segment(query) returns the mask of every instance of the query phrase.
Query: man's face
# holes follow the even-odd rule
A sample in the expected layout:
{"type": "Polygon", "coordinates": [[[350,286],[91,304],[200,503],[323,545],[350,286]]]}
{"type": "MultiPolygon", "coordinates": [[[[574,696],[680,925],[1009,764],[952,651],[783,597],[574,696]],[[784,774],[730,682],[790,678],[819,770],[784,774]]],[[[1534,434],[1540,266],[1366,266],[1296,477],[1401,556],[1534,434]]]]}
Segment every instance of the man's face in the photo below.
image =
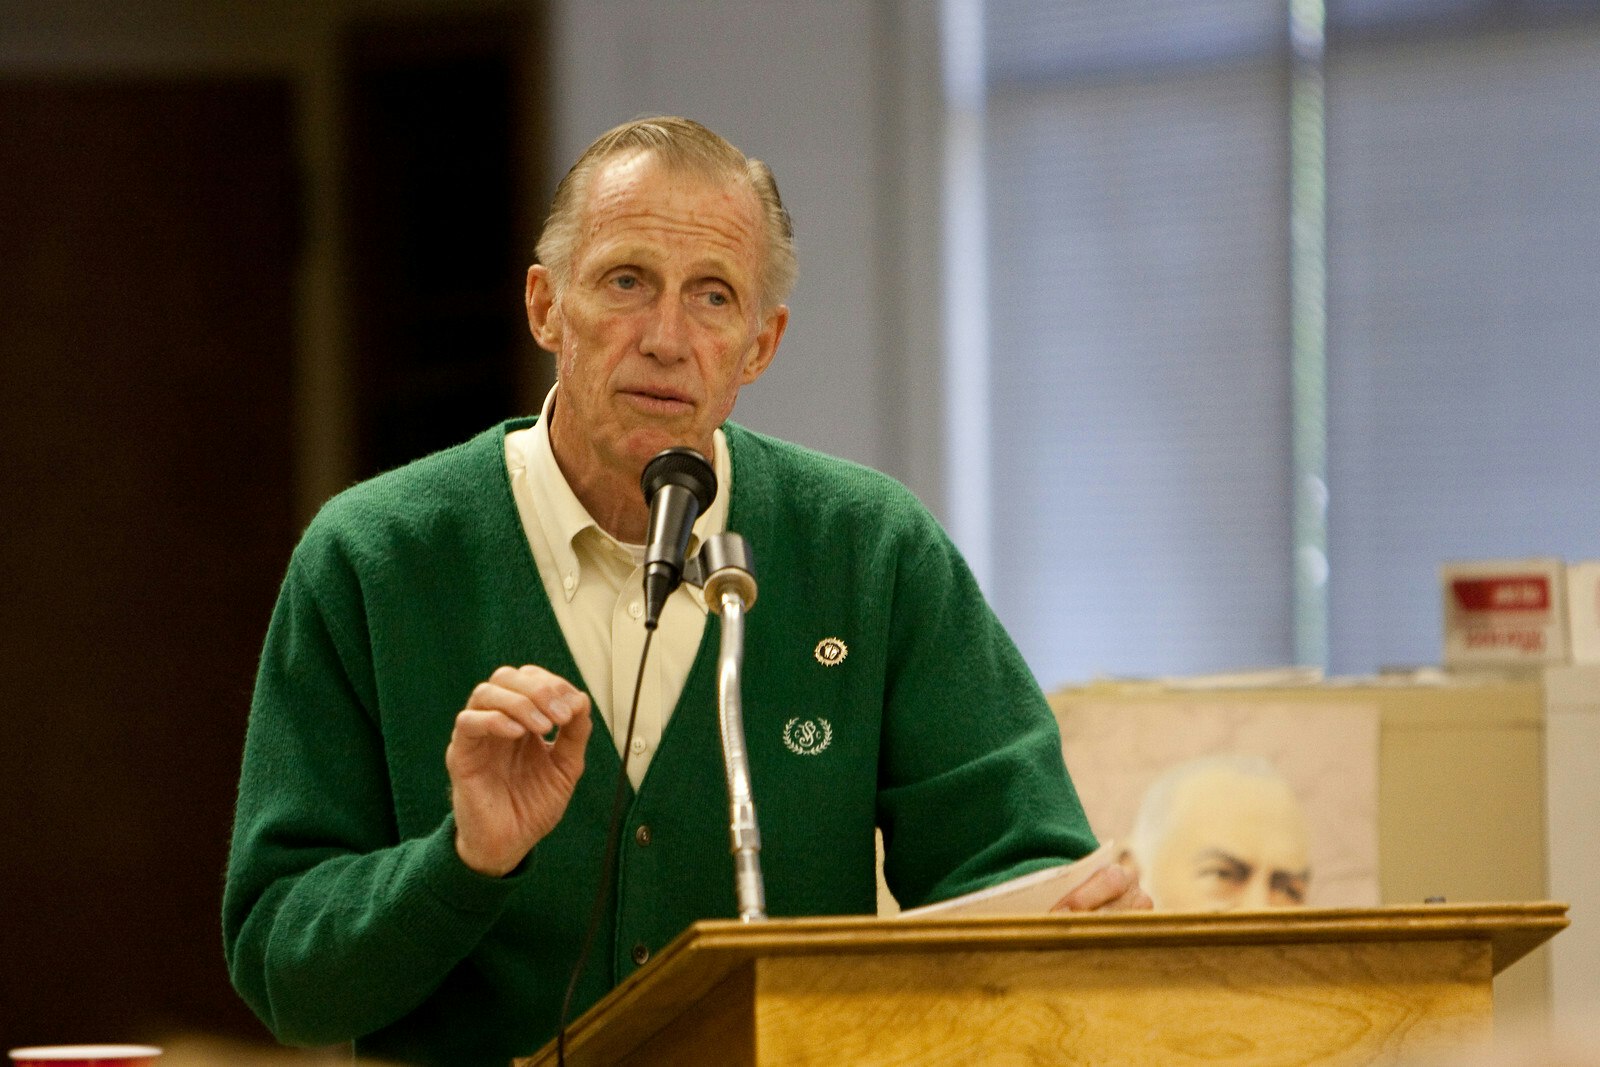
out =
{"type": "Polygon", "coordinates": [[[538,343],[556,355],[560,387],[551,433],[556,455],[569,479],[578,482],[602,470],[637,473],[653,454],[671,445],[690,445],[710,456],[713,431],[731,414],[740,387],[755,380],[768,367],[786,325],[787,308],[761,308],[765,239],[759,202],[747,185],[668,170],[645,153],[608,160],[594,176],[564,289],[557,295],[543,266],[530,269],[527,298],[530,323],[538,343]]]}
{"type": "Polygon", "coordinates": [[[1292,792],[1283,782],[1219,768],[1201,772],[1180,784],[1174,792],[1170,828],[1153,856],[1145,885],[1161,909],[1202,911],[1303,905],[1309,880],[1308,837],[1302,813],[1292,792]]]}

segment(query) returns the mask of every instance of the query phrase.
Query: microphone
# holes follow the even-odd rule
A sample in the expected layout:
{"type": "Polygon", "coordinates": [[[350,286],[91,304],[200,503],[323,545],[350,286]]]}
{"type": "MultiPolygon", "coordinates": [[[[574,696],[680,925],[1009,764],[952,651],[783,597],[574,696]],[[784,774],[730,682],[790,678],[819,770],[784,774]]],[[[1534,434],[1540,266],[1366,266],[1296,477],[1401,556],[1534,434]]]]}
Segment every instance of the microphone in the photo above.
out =
{"type": "Polygon", "coordinates": [[[667,599],[681,582],[689,537],[696,518],[708,508],[717,494],[716,478],[711,464],[696,450],[685,447],[673,447],[659,453],[645,466],[641,479],[641,488],[650,508],[644,579],[646,630],[655,630],[667,599]]]}

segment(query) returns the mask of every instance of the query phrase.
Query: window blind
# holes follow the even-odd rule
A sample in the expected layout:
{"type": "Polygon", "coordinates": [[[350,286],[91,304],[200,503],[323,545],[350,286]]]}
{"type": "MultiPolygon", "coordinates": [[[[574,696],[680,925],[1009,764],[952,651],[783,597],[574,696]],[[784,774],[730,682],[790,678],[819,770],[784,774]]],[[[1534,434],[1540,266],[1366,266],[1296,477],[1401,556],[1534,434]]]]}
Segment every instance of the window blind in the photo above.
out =
{"type": "MultiPolygon", "coordinates": [[[[1045,685],[1102,674],[1188,673],[1286,661],[1292,655],[1287,263],[1287,100],[1283,59],[1272,45],[1284,22],[1277,3],[1048,4],[1055,21],[1027,18],[994,37],[992,61],[1014,81],[993,81],[987,114],[992,453],[995,508],[991,598],[1045,685]],[[1068,62],[1044,62],[1048,38],[1059,44],[1068,62]],[[1088,56],[1092,44],[1119,57],[1110,67],[1088,56]]],[[[1022,4],[993,5],[992,23],[1022,4]]]]}
{"type": "Polygon", "coordinates": [[[1329,64],[1329,469],[1330,645],[1334,670],[1367,672],[1385,664],[1436,663],[1442,646],[1437,567],[1445,559],[1553,555],[1576,559],[1600,557],[1600,251],[1600,116],[1595,90],[1600,61],[1600,28],[1590,24],[1536,32],[1499,32],[1354,44],[1336,53],[1329,64]]]}

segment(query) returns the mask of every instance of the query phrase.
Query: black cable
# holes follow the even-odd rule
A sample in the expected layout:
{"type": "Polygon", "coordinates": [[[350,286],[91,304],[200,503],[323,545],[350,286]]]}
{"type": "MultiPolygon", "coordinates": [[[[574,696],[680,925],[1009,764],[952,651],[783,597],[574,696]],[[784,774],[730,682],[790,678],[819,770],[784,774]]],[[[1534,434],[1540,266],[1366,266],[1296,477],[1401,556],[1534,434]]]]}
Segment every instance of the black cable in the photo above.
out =
{"type": "Polygon", "coordinates": [[[655,629],[649,626],[645,632],[622,751],[622,758],[603,858],[603,867],[586,927],[583,941],[562,1004],[557,1037],[558,1067],[565,1067],[565,1038],[572,1000],[603,916],[609,888],[614,876],[619,847],[621,824],[626,802],[627,768],[643,676],[655,629]]]}

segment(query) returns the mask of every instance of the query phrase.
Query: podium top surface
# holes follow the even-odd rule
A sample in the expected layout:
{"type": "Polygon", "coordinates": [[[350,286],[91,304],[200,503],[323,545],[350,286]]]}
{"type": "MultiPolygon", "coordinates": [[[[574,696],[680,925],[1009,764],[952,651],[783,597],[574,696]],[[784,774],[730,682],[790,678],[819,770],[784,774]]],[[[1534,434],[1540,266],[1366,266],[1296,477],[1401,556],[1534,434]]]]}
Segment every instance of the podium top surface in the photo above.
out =
{"type": "Polygon", "coordinates": [[[1369,908],[1272,909],[1203,913],[1154,911],[967,918],[813,917],[746,923],[735,920],[705,920],[694,924],[658,954],[663,970],[675,956],[705,953],[749,959],[757,956],[950,951],[1035,951],[1123,945],[1130,947],[1484,939],[1491,943],[1496,974],[1569,925],[1564,902],[1406,905],[1369,908]]]}
{"type": "MultiPolygon", "coordinates": [[[[1364,942],[1485,941],[1490,944],[1493,972],[1497,974],[1568,925],[1567,905],[1553,902],[1403,905],[1372,908],[1282,909],[1212,913],[1132,912],[969,918],[828,917],[776,919],[753,923],[711,919],[695,923],[569,1028],[568,1045],[583,1044],[596,1026],[648,1004],[688,1003],[739,967],[759,958],[1039,951],[1118,948],[1186,948],[1233,945],[1302,945],[1364,942]]],[[[553,1045],[521,1064],[554,1064],[553,1045]]]]}

